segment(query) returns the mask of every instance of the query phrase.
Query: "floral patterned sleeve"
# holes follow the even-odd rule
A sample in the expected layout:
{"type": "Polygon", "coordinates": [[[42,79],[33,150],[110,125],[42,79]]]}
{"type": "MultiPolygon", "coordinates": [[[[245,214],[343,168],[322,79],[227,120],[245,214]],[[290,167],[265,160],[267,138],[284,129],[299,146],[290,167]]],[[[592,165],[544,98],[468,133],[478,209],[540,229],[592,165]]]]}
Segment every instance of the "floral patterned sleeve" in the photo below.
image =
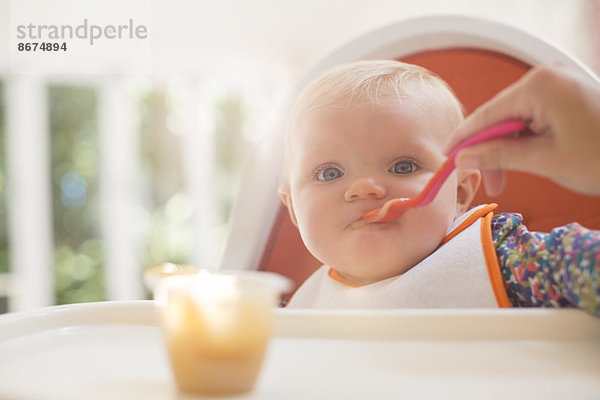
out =
{"type": "Polygon", "coordinates": [[[509,300],[514,307],[577,307],[600,315],[600,231],[589,230],[576,223],[556,228],[549,233],[530,232],[522,223],[522,215],[503,213],[495,216],[492,221],[492,234],[500,268],[509,300]]]}

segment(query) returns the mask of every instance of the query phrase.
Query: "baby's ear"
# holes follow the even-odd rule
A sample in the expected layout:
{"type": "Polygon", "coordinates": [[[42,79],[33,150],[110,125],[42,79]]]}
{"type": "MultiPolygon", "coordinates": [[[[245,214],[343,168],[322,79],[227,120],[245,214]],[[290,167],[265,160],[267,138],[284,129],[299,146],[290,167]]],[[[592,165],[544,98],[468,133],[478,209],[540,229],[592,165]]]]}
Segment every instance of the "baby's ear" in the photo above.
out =
{"type": "Polygon", "coordinates": [[[466,170],[459,170],[457,173],[457,214],[460,215],[468,210],[479,187],[481,180],[481,174],[479,170],[475,169],[468,169],[466,170]]]}
{"type": "Polygon", "coordinates": [[[297,220],[295,214],[291,196],[291,193],[288,185],[282,185],[279,189],[279,194],[282,202],[286,207],[288,211],[291,221],[298,228],[297,220]]]}

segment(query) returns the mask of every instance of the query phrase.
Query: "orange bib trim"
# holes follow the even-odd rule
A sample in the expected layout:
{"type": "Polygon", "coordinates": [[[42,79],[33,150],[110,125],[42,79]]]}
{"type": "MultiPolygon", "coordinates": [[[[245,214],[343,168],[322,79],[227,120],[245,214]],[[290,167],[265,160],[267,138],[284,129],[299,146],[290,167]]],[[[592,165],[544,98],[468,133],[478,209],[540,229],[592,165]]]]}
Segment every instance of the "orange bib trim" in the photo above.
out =
{"type": "Polygon", "coordinates": [[[491,203],[482,207],[470,215],[461,223],[443,238],[441,245],[449,241],[468,227],[472,225],[476,221],[481,218],[493,212],[498,206],[496,203],[491,203]]]}
{"type": "Polygon", "coordinates": [[[339,283],[340,283],[346,286],[355,288],[363,286],[361,285],[355,284],[349,281],[339,274],[339,272],[333,268],[328,269],[328,276],[339,283]]]}
{"type": "Polygon", "coordinates": [[[498,305],[501,308],[510,308],[511,305],[507,295],[500,269],[497,256],[492,238],[491,223],[494,214],[490,212],[481,221],[481,241],[485,260],[491,285],[498,305]]]}

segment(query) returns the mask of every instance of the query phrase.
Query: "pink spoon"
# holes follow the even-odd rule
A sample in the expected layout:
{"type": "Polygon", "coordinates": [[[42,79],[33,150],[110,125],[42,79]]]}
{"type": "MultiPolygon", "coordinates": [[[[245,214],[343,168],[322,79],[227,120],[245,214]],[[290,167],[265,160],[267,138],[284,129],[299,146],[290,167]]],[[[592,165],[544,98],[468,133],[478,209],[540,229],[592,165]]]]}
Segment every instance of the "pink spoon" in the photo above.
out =
{"type": "Polygon", "coordinates": [[[397,219],[406,211],[411,208],[423,207],[431,203],[447,178],[455,168],[454,160],[457,153],[464,148],[489,140],[505,136],[524,129],[526,126],[521,120],[510,120],[498,124],[483,130],[476,134],[468,138],[453,149],[448,158],[437,170],[420,193],[411,198],[392,199],[385,203],[383,207],[375,209],[363,215],[361,220],[354,223],[353,227],[357,228],[367,223],[378,222],[388,222],[397,219]]]}

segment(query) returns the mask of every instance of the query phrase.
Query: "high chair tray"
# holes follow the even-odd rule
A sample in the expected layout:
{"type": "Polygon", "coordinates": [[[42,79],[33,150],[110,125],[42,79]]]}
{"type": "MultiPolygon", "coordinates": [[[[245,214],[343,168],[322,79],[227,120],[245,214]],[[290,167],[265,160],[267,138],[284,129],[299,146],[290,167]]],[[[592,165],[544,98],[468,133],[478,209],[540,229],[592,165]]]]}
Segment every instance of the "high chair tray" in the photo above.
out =
{"type": "MultiPolygon", "coordinates": [[[[396,399],[400,398],[443,399],[461,398],[492,399],[522,398],[533,399],[598,399],[600,394],[600,319],[576,310],[521,309],[517,310],[427,310],[339,311],[277,310],[275,332],[255,391],[233,399],[396,399]]],[[[188,399],[176,392],[151,301],[93,303],[51,307],[34,311],[0,316],[0,399],[145,399],[188,399]]]]}

